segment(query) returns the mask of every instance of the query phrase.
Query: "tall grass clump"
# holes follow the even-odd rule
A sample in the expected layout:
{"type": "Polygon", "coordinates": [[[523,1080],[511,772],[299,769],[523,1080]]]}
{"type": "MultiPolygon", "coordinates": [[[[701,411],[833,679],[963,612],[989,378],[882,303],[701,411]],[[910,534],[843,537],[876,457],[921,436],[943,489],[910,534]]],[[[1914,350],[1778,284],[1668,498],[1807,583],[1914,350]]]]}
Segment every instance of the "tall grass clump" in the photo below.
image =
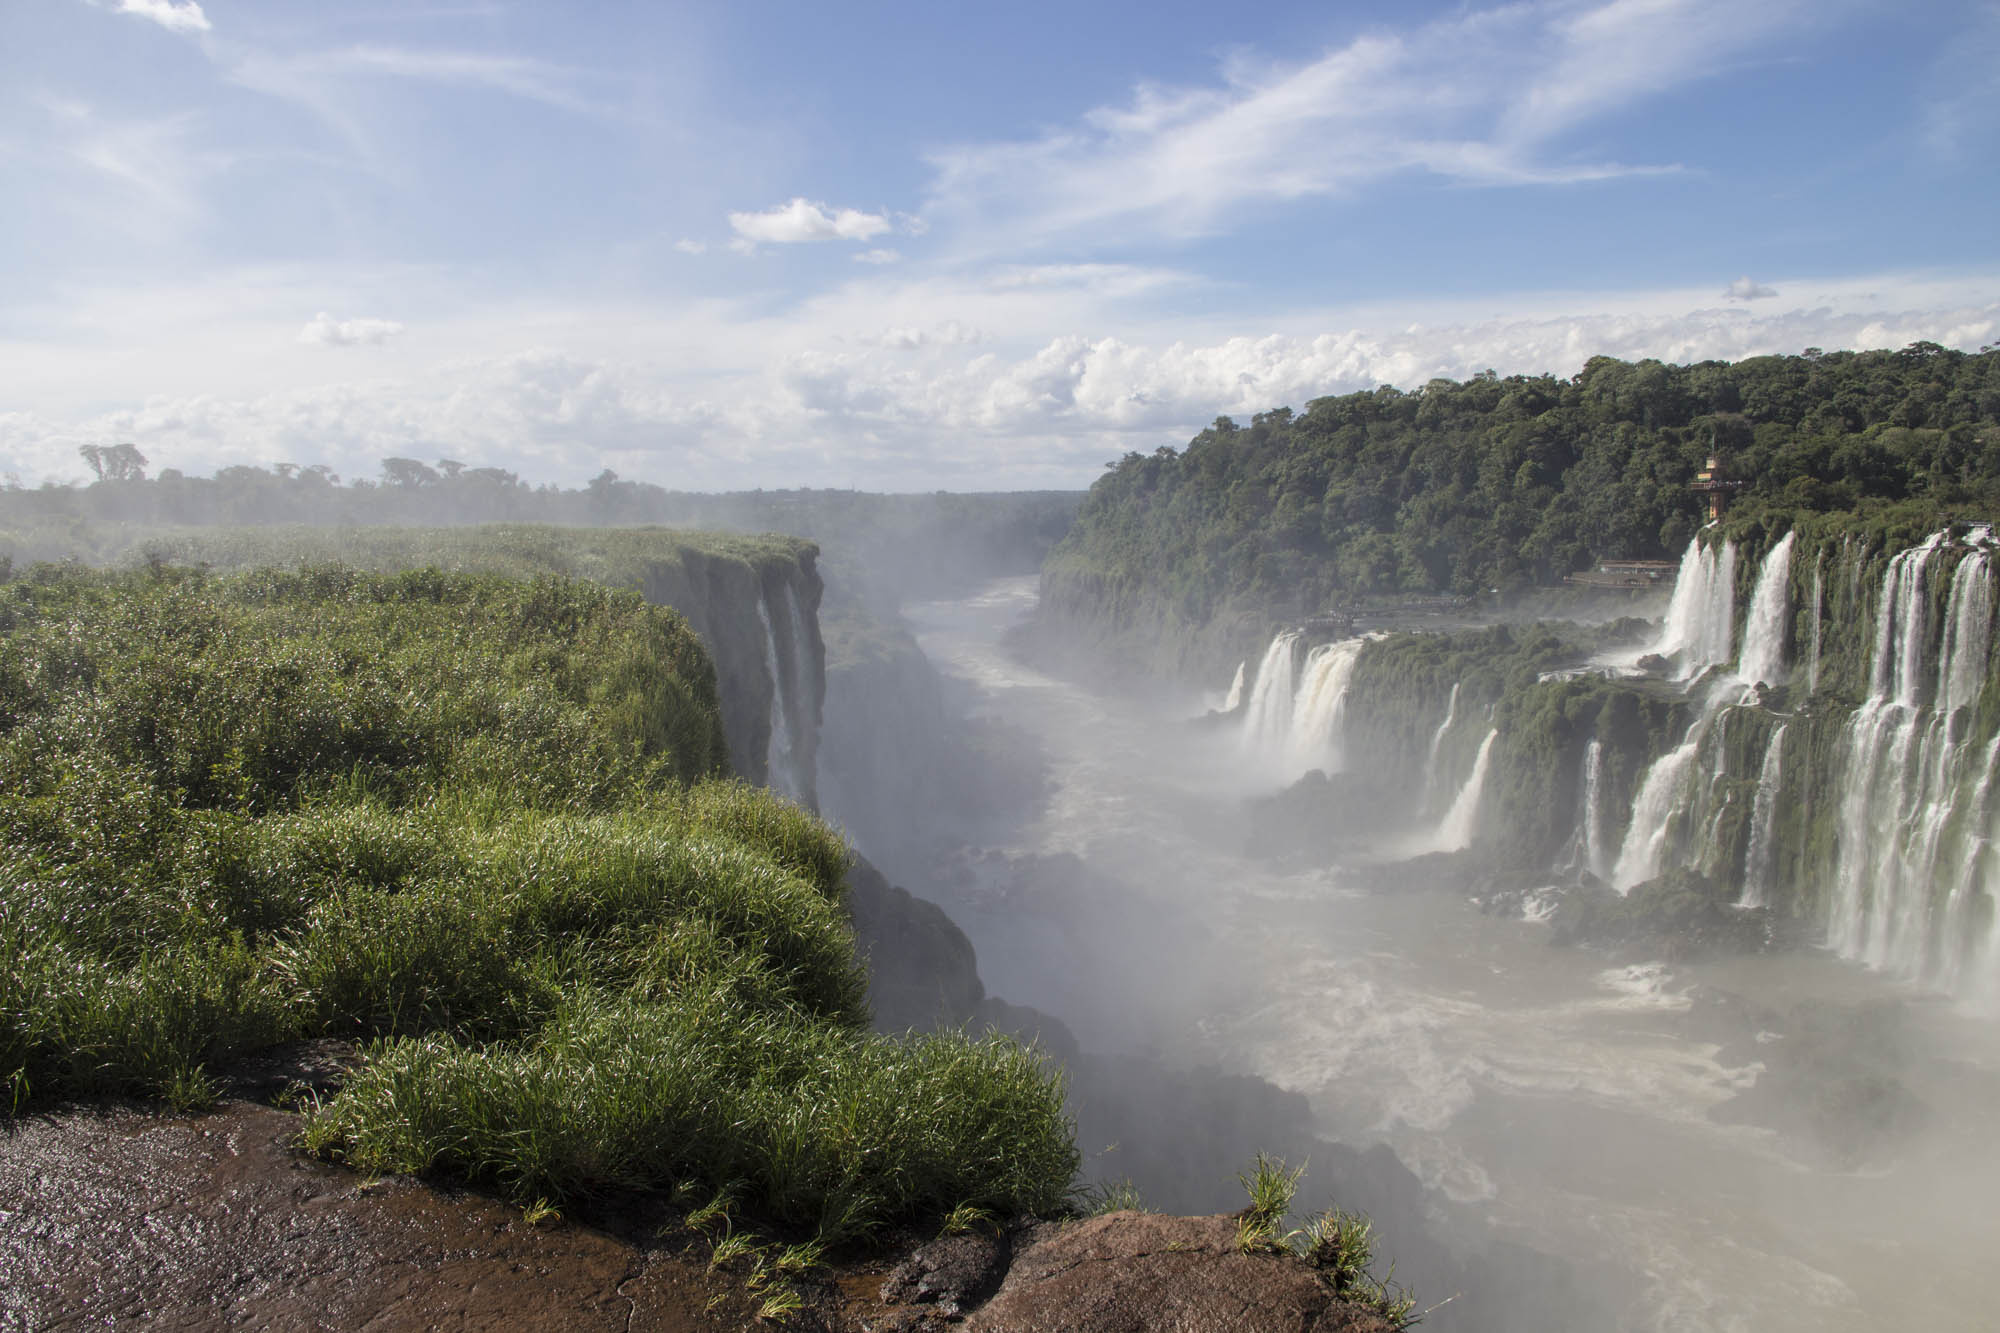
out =
{"type": "Polygon", "coordinates": [[[715,680],[698,642],[675,613],[594,583],[415,571],[376,575],[335,567],[221,577],[162,567],[119,575],[43,569],[0,587],[0,1112],[63,1096],[128,1094],[195,1108],[214,1096],[217,1071],[241,1054],[287,1040],[328,1035],[358,1042],[362,1065],[307,1121],[310,1146],[368,1170],[448,1173],[489,1183],[528,1206],[631,1191],[728,1190],[746,1213],[841,1239],[954,1208],[1054,1212],[1077,1166],[1060,1087],[1032,1053],[1002,1039],[872,1037],[843,894],[848,852],[836,834],[801,809],[727,778],[715,680]]]}
{"type": "Polygon", "coordinates": [[[1246,1253],[1296,1254],[1312,1265],[1339,1298],[1375,1312],[1397,1329],[1407,1329],[1421,1321],[1414,1297],[1394,1281],[1393,1268],[1381,1279],[1373,1276],[1374,1239],[1372,1222],[1360,1214],[1333,1208],[1311,1215],[1300,1229],[1284,1229],[1306,1168],[1287,1169],[1285,1162],[1259,1153],[1250,1170],[1238,1177],[1249,1197],[1249,1205],[1238,1214],[1238,1247],[1246,1253]]]}

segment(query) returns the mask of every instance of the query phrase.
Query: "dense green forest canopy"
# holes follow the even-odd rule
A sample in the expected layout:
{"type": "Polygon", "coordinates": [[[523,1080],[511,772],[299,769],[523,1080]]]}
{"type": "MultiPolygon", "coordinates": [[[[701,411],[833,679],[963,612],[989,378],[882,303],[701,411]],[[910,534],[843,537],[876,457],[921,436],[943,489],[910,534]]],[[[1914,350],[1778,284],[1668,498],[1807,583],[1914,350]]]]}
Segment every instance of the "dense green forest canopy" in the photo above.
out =
{"type": "Polygon", "coordinates": [[[1246,427],[1223,417],[1181,449],[1127,454],[1091,490],[1068,537],[1052,552],[1049,571],[1170,600],[1177,618],[1200,625],[1231,600],[1309,610],[1376,594],[1509,592],[1551,583],[1598,560],[1676,557],[1701,519],[1689,482],[1712,448],[1747,485],[1734,502],[1739,509],[1834,510],[1915,501],[1944,512],[2000,514],[2000,352],[1964,353],[1920,342],[1898,351],[1807,353],[1680,366],[1594,357],[1576,377],[1479,375],[1463,383],[1439,378],[1410,393],[1387,386],[1260,414],[1246,427]]]}

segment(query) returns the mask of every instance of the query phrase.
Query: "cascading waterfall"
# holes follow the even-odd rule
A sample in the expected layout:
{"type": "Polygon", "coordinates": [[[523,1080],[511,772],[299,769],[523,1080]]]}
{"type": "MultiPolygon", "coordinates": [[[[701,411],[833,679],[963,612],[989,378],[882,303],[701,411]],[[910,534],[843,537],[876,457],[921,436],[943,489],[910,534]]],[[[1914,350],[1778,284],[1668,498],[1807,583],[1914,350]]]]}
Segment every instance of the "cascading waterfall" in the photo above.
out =
{"type": "Polygon", "coordinates": [[[769,736],[766,760],[766,783],[774,790],[795,800],[804,797],[804,785],[800,782],[793,711],[789,697],[793,692],[790,674],[783,669],[767,598],[760,595],[757,604],[757,613],[765,634],[765,657],[767,674],[772,689],[769,736]]]}
{"type": "Polygon", "coordinates": [[[1744,631],[1741,657],[1736,673],[1746,684],[1781,683],[1784,677],[1786,637],[1791,619],[1789,589],[1791,558],[1795,534],[1788,532],[1770,551],[1761,565],[1744,631]]]}
{"type": "MultiPolygon", "coordinates": [[[[1789,620],[1789,576],[1793,534],[1789,533],[1770,549],[1760,567],[1744,634],[1744,667],[1735,680],[1716,683],[1708,690],[1681,744],[1656,760],[1643,779],[1610,881],[1621,895],[1665,870],[1674,825],[1705,813],[1718,825],[1725,811],[1726,745],[1715,745],[1706,783],[1696,783],[1702,748],[1713,725],[1727,729],[1726,708],[1753,700],[1755,682],[1783,680],[1785,628],[1789,620]]],[[[1683,560],[1682,577],[1694,577],[1700,585],[1686,594],[1677,586],[1661,648],[1663,656],[1672,641],[1681,644],[1680,674],[1685,677],[1728,662],[1734,622],[1734,545],[1722,542],[1721,553],[1708,560],[1714,546],[1698,553],[1693,546],[1683,560]]],[[[1713,840],[1683,837],[1687,850],[1698,854],[1713,840]]]]}
{"type": "Polygon", "coordinates": [[[1810,643],[1807,673],[1807,693],[1816,693],[1819,686],[1823,621],[1825,551],[1816,554],[1812,587],[1810,643]]]}
{"type": "Polygon", "coordinates": [[[1442,852],[1462,850],[1471,845],[1477,830],[1477,822],[1492,750],[1498,734],[1497,728],[1490,728],[1480,746],[1467,779],[1441,823],[1431,849],[1442,852]]]}
{"type": "Polygon", "coordinates": [[[1582,867],[1599,880],[1609,880],[1611,871],[1604,844],[1604,777],[1603,746],[1600,739],[1593,737],[1586,747],[1583,762],[1581,816],[1578,839],[1581,850],[1582,867]]]}
{"type": "Polygon", "coordinates": [[[1302,631],[1285,630],[1274,637],[1258,667],[1245,716],[1243,734],[1246,748],[1257,754],[1275,753],[1286,744],[1291,732],[1293,700],[1297,684],[1297,651],[1303,639],[1302,631]]]}
{"type": "Polygon", "coordinates": [[[793,741],[789,778],[794,798],[811,804],[816,794],[813,779],[817,755],[818,718],[813,715],[816,697],[813,681],[814,659],[810,651],[806,619],[795,587],[788,582],[784,589],[791,639],[789,688],[786,692],[785,704],[790,711],[789,735],[793,741]]]}
{"type": "Polygon", "coordinates": [[[1760,771],[1753,808],[1740,905],[1747,907],[1761,907],[1768,903],[1776,849],[1771,837],[1777,803],[1782,790],[1784,745],[1788,725],[1779,725],[1770,737],[1760,771]]]}
{"type": "Polygon", "coordinates": [[[1693,773],[1700,744],[1715,713],[1705,707],[1680,745],[1657,760],[1649,769],[1635,799],[1628,828],[1610,878],[1612,886],[1622,895],[1661,872],[1671,820],[1689,804],[1683,792],[1693,773]]]}
{"type": "Polygon", "coordinates": [[[1247,659],[1237,667],[1221,710],[1225,713],[1232,713],[1242,706],[1248,665],[1247,659]]]}
{"type": "Polygon", "coordinates": [[[1423,800],[1426,808],[1430,808],[1437,781],[1437,765],[1441,747],[1447,735],[1456,721],[1456,713],[1462,684],[1455,681],[1450,692],[1445,717],[1433,736],[1429,746],[1423,777],[1423,800]]]}
{"type": "Polygon", "coordinates": [[[1992,605],[1987,551],[1976,549],[1964,556],[1955,572],[1948,611],[1941,677],[1941,710],[1948,714],[1975,704],[1984,685],[1986,662],[1992,631],[1992,605]]]}
{"type": "Polygon", "coordinates": [[[1969,752],[1970,708],[1982,688],[1992,629],[1992,582],[1988,552],[1965,552],[1953,572],[1938,649],[1931,650],[1932,573],[1947,536],[1941,532],[1892,559],[1884,575],[1875,624],[1869,696],[1849,720],[1842,768],[1836,873],[1827,926],[1829,942],[1842,954],[1878,968],[1956,984],[1964,967],[1963,917],[1974,895],[1989,892],[1986,811],[1995,751],[1989,746],[1980,765],[1969,752]]]}
{"type": "Polygon", "coordinates": [[[1734,655],[1734,571],[1737,551],[1732,541],[1704,545],[1697,535],[1684,554],[1660,640],[1652,651],[1674,662],[1678,678],[1692,678],[1712,666],[1729,663],[1734,655]]]}
{"type": "Polygon", "coordinates": [[[1330,770],[1338,765],[1338,749],[1348,687],[1365,641],[1358,638],[1315,647],[1309,655],[1292,712],[1293,721],[1287,745],[1290,760],[1301,769],[1322,768],[1330,770]]]}

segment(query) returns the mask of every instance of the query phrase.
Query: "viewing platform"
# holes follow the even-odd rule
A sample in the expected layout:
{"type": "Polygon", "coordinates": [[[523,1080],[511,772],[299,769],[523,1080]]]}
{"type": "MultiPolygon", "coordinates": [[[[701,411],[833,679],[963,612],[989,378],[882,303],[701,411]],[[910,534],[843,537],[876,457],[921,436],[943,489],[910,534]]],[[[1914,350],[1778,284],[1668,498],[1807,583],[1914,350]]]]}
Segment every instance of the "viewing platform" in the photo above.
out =
{"type": "Polygon", "coordinates": [[[1563,581],[1567,584],[1617,590],[1669,589],[1676,580],[1679,562],[1648,560],[1616,561],[1601,561],[1596,568],[1567,575],[1563,581]]]}

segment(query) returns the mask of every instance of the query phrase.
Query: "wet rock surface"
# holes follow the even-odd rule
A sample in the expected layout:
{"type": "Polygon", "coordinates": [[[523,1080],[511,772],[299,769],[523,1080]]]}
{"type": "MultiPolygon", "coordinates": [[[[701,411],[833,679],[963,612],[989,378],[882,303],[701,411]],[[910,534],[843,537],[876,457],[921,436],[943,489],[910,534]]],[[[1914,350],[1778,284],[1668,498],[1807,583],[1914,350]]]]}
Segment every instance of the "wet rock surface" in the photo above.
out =
{"type": "Polygon", "coordinates": [[[950,1318],[991,1295],[1007,1272],[1012,1250],[1007,1235],[972,1234],[948,1237],[921,1248],[894,1269],[881,1288],[884,1303],[936,1305],[940,1314],[950,1318]]]}
{"type": "MultiPolygon", "coordinates": [[[[518,1209],[480,1193],[404,1178],[372,1180],[296,1151],[297,1114],[235,1099],[207,1114],[181,1115],[130,1104],[64,1105],[0,1123],[0,1330],[90,1327],[368,1329],[608,1329],[695,1333],[764,1327],[741,1272],[709,1271],[707,1246],[650,1209],[594,1219],[610,1230],[563,1221],[530,1225],[518,1209]]],[[[805,1306],[785,1326],[835,1333],[935,1333],[954,1328],[1002,1333],[1272,1332],[1383,1333],[1391,1327],[1371,1312],[1341,1304],[1307,1264],[1287,1256],[1240,1254],[1232,1216],[1190,1218],[1125,1212],[1067,1224],[1031,1222],[891,1247],[885,1256],[844,1259],[806,1285],[805,1306]]],[[[272,1051],[227,1075],[230,1086],[325,1087],[338,1080],[354,1053],[336,1042],[272,1051]]]]}
{"type": "Polygon", "coordinates": [[[1015,1260],[995,1297],[965,1321],[964,1328],[999,1333],[1289,1333],[1348,1331],[1355,1333],[1390,1333],[1392,1326],[1375,1313],[1340,1302],[1310,1268],[1296,1259],[1238,1252],[1235,1219],[1226,1216],[1192,1218],[1122,1212],[1068,1225],[1047,1224],[1031,1228],[1015,1240],[1015,1260]]]}
{"type": "Polygon", "coordinates": [[[734,1278],[707,1275],[704,1255],[637,1246],[586,1228],[564,1224],[529,1226],[518,1210],[492,1199],[398,1179],[373,1183],[293,1151],[298,1117],[265,1107],[231,1101],[209,1115],[180,1116],[127,1107],[60,1108],[0,1125],[0,1328],[146,1325],[161,1328],[499,1329],[510,1328],[717,1330],[753,1326],[755,1308],[734,1278]]]}

